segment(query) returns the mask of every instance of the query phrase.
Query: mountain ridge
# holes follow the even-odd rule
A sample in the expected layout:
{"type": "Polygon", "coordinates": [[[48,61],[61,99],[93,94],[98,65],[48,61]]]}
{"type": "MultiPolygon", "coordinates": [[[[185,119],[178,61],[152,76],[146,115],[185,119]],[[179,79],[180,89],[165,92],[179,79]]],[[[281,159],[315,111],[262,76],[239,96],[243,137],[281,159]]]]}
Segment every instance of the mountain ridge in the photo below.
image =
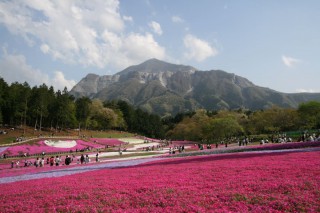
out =
{"type": "Polygon", "coordinates": [[[191,111],[200,108],[211,110],[244,108],[252,110],[265,109],[274,105],[289,108],[295,108],[302,102],[313,100],[320,101],[320,93],[283,93],[267,88],[258,86],[247,79],[238,75],[220,70],[201,71],[191,66],[173,64],[155,59],[150,59],[140,64],[129,67],[113,75],[107,75],[101,76],[91,73],[85,77],[69,92],[77,98],[84,96],[101,99],[102,101],[111,100],[124,100],[151,113],[156,113],[162,115],[171,115],[180,112],[191,111]]]}

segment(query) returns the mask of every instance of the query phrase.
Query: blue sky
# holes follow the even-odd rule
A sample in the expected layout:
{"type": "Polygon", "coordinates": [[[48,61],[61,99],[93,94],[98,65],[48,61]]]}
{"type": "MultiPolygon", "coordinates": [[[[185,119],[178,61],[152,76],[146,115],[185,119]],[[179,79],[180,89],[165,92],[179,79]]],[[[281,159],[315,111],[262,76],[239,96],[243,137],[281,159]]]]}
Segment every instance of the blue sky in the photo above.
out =
{"type": "Polygon", "coordinates": [[[27,81],[31,86],[43,84],[52,85],[57,89],[63,89],[66,85],[69,90],[79,81],[89,73],[95,73],[99,75],[110,75],[118,72],[131,65],[139,64],[150,58],[156,58],[173,63],[190,65],[200,70],[211,70],[220,69],[246,78],[257,85],[288,93],[299,92],[320,92],[320,21],[320,1],[316,0],[250,0],[143,0],[96,0],[92,1],[78,0],[0,0],[0,76],[9,83],[27,81]]]}

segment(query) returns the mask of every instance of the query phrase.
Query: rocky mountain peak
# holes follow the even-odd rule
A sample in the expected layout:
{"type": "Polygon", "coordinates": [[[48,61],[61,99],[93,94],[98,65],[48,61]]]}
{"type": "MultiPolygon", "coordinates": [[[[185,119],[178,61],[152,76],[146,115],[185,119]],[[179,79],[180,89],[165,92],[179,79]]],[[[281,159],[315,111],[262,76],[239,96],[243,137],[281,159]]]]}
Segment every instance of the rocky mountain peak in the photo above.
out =
{"type": "Polygon", "coordinates": [[[173,72],[183,71],[188,72],[193,72],[197,70],[196,68],[189,66],[183,65],[179,65],[166,62],[153,58],[152,58],[138,65],[131,66],[116,74],[120,75],[124,75],[127,74],[131,72],[140,71],[138,72],[153,73],[157,73],[164,72],[168,71],[173,72]]]}
{"type": "Polygon", "coordinates": [[[149,112],[165,115],[175,114],[181,112],[202,108],[210,110],[247,108],[252,110],[268,108],[273,105],[277,105],[281,107],[297,107],[299,103],[311,100],[320,100],[320,94],[286,94],[266,88],[260,87],[255,85],[247,79],[237,75],[220,70],[200,71],[190,66],[173,64],[156,59],[151,59],[138,65],[131,66],[114,75],[108,75],[100,76],[93,74],[89,74],[78,83],[70,92],[76,98],[84,96],[106,100],[124,100],[149,112]]]}

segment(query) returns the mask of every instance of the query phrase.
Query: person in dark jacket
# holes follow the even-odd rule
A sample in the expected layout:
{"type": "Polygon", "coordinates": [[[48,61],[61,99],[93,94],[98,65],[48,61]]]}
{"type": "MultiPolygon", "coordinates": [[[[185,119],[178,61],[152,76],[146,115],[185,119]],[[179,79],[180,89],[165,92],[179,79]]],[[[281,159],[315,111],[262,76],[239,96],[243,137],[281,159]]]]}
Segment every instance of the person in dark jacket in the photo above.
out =
{"type": "Polygon", "coordinates": [[[80,159],[81,164],[83,164],[85,159],[84,155],[82,153],[80,159]]]}
{"type": "Polygon", "coordinates": [[[65,165],[70,165],[71,161],[71,158],[68,154],[65,159],[65,165]]]}

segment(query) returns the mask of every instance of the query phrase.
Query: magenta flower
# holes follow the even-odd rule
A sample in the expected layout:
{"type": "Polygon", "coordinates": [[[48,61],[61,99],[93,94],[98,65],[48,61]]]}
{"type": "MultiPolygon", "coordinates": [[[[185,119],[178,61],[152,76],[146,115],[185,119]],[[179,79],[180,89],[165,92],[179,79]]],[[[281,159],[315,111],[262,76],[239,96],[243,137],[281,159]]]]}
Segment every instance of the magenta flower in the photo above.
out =
{"type": "MultiPolygon", "coordinates": [[[[319,212],[320,208],[319,196],[320,188],[320,165],[319,161],[320,151],[314,151],[304,152],[258,153],[237,153],[166,159],[155,161],[136,166],[98,170],[61,177],[6,183],[1,184],[1,190],[0,203],[2,212],[319,212]]],[[[77,167],[80,171],[87,166],[77,167]]]]}
{"type": "MultiPolygon", "coordinates": [[[[75,140],[76,144],[75,146],[66,148],[60,147],[48,146],[43,140],[40,141],[31,145],[27,144],[18,145],[9,147],[0,153],[1,154],[6,154],[12,156],[28,154],[32,155],[33,154],[49,153],[62,152],[69,152],[71,149],[74,153],[76,150],[80,150],[88,148],[103,148],[103,146],[99,144],[91,143],[93,142],[88,142],[81,140],[75,140]]],[[[69,141],[71,143],[72,140],[64,140],[67,142],[69,141]]]]}

